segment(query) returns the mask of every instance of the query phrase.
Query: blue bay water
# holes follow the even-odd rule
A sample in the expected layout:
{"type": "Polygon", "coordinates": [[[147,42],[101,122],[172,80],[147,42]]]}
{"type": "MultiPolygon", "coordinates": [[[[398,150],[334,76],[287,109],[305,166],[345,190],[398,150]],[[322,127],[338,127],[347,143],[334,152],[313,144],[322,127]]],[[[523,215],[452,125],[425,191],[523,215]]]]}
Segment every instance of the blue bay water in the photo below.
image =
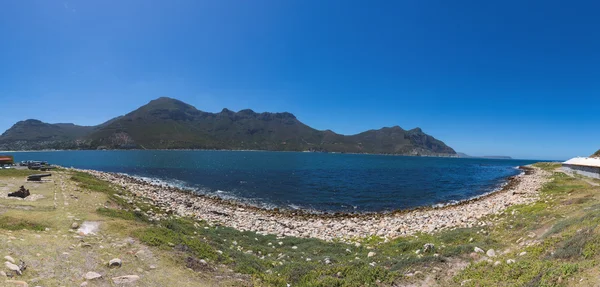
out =
{"type": "Polygon", "coordinates": [[[518,174],[517,166],[529,164],[537,161],[417,157],[344,154],[230,151],[63,151],[41,152],[14,152],[15,161],[32,160],[45,160],[62,166],[121,173],[158,180],[181,187],[192,189],[199,193],[215,195],[263,207],[298,208],[332,212],[363,212],[388,211],[440,204],[463,200],[487,193],[500,187],[507,177],[518,174]]]}

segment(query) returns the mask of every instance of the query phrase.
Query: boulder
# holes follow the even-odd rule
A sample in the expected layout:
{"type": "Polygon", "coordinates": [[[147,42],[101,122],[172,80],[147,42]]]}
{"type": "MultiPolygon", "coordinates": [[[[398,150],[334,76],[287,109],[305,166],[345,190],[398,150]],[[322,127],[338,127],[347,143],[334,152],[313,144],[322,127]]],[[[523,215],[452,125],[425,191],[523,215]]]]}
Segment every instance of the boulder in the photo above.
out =
{"type": "Polygon", "coordinates": [[[113,277],[112,280],[114,284],[124,284],[131,283],[135,282],[141,278],[137,275],[124,275],[126,276],[113,277]]]}
{"type": "Polygon", "coordinates": [[[496,253],[494,249],[489,249],[486,253],[487,256],[490,257],[495,257],[496,255],[496,253]]]}
{"type": "Polygon", "coordinates": [[[431,243],[426,243],[428,244],[425,244],[423,248],[423,252],[427,253],[432,252],[434,251],[435,247],[435,245],[431,243]]]}
{"type": "Polygon", "coordinates": [[[4,257],[4,259],[11,262],[11,263],[15,263],[15,261],[12,257],[7,255],[7,256],[4,257]]]}
{"type": "Polygon", "coordinates": [[[20,276],[21,273],[21,271],[20,267],[8,261],[7,262],[6,260],[5,265],[9,270],[17,272],[20,276]]]}
{"type": "Polygon", "coordinates": [[[13,286],[28,287],[28,283],[24,281],[10,280],[8,280],[4,282],[8,284],[6,285],[2,285],[5,286],[13,286]]]}
{"type": "Polygon", "coordinates": [[[92,280],[97,279],[102,277],[103,276],[98,273],[90,271],[91,272],[87,272],[84,276],[85,279],[88,280],[92,280]]]}
{"type": "Polygon", "coordinates": [[[114,258],[109,261],[108,266],[111,268],[121,267],[122,265],[122,260],[118,258],[114,258]]]}

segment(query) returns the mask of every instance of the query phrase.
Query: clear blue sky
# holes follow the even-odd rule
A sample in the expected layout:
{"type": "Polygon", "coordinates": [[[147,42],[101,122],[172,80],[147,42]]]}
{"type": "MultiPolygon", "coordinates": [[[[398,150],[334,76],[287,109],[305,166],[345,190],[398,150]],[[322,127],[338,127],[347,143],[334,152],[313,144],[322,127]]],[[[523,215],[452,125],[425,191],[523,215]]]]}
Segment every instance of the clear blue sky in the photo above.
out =
{"type": "Polygon", "coordinates": [[[5,130],[18,120],[34,118],[53,123],[60,122],[93,125],[126,113],[160,96],[169,96],[185,101],[204,111],[216,112],[225,107],[234,110],[249,108],[259,111],[289,111],[310,126],[346,134],[395,125],[408,129],[418,126],[459,151],[475,155],[508,155],[519,158],[558,159],[590,154],[600,148],[600,21],[598,1],[326,1],[320,0],[220,1],[67,1],[3,1],[0,5],[0,130],[5,130]]]}

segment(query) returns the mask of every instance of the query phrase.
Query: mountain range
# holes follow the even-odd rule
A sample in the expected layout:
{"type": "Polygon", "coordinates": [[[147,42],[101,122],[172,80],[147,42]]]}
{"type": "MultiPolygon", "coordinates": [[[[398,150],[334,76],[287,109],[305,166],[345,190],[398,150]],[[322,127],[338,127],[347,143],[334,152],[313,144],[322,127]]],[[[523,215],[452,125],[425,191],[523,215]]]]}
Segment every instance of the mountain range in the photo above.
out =
{"type": "Polygon", "coordinates": [[[419,128],[405,130],[397,126],[367,131],[354,135],[341,135],[329,130],[317,130],[302,123],[292,113],[257,113],[248,109],[235,112],[225,109],[218,113],[203,112],[190,105],[175,99],[164,97],[151,101],[147,104],[123,116],[118,117],[96,126],[81,126],[63,123],[51,124],[32,119],[17,122],[0,136],[0,150],[84,149],[210,149],[243,150],[298,151],[310,151],[383,154],[455,156],[456,152],[441,141],[425,133],[419,128]]]}

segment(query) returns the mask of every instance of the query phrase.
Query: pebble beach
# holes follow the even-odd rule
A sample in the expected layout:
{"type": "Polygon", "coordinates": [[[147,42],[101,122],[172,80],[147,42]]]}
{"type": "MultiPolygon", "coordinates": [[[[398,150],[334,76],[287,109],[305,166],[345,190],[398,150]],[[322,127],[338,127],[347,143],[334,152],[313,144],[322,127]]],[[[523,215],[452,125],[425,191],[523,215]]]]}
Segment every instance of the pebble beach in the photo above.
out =
{"type": "Polygon", "coordinates": [[[352,214],[312,214],[300,211],[283,211],[262,209],[212,197],[196,194],[173,187],[148,182],[127,175],[89,170],[80,170],[129,191],[120,195],[129,201],[139,197],[160,208],[164,214],[150,212],[145,215],[154,220],[160,220],[168,214],[192,218],[245,231],[252,231],[262,234],[273,234],[279,236],[311,237],[329,241],[334,240],[348,241],[371,236],[378,236],[389,239],[420,233],[433,233],[446,229],[472,227],[487,224],[480,219],[488,215],[499,214],[511,205],[532,203],[539,199],[539,192],[543,185],[549,181],[550,173],[534,167],[522,167],[523,173],[512,177],[502,189],[480,197],[450,205],[384,213],[352,214]]]}

